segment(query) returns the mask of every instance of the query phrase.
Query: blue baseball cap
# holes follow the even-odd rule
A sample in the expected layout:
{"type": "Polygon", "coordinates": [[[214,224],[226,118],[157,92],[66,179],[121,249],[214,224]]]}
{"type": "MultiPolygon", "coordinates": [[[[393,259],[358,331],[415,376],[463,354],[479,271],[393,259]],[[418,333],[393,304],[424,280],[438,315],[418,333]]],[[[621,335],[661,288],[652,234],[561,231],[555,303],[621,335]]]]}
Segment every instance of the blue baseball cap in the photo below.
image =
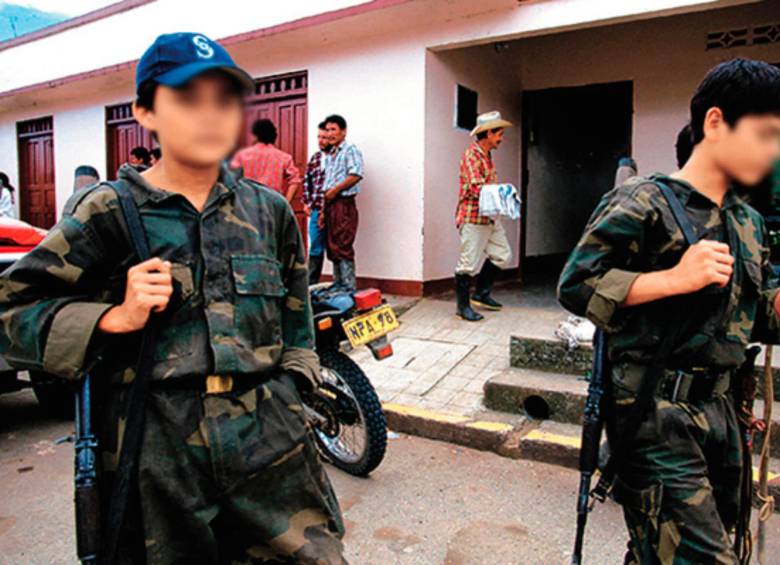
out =
{"type": "Polygon", "coordinates": [[[220,70],[236,78],[246,91],[253,91],[254,82],[250,75],[237,66],[225,48],[202,34],[182,32],[160,35],[141,57],[136,69],[136,93],[140,90],[141,85],[149,81],[172,87],[182,86],[200,74],[213,70],[220,70]]]}

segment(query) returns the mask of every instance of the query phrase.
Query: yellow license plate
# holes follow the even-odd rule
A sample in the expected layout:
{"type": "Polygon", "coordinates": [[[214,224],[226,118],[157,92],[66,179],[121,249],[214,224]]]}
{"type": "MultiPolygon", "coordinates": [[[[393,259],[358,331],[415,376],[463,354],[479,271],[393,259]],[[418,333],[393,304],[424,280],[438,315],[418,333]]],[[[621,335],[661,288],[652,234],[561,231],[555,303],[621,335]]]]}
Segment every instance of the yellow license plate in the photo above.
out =
{"type": "Polygon", "coordinates": [[[399,323],[395,313],[390,305],[385,305],[368,313],[343,322],[342,325],[349,341],[352,346],[355,347],[365,344],[385,335],[391,331],[399,327],[399,323]]]}

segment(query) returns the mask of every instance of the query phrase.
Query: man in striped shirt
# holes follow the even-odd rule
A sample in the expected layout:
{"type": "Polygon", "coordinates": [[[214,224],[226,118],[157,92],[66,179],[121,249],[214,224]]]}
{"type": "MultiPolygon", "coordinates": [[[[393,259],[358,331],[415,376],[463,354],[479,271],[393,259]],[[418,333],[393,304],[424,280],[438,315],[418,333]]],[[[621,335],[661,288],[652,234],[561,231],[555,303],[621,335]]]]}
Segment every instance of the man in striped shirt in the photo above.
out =
{"type": "Polygon", "coordinates": [[[288,202],[292,202],[301,185],[301,178],[292,156],[274,146],[278,136],[277,129],[273,122],[268,119],[261,119],[254,122],[252,129],[253,134],[257,140],[255,144],[237,152],[231,162],[231,168],[243,170],[243,176],[285,195],[288,202]]]}

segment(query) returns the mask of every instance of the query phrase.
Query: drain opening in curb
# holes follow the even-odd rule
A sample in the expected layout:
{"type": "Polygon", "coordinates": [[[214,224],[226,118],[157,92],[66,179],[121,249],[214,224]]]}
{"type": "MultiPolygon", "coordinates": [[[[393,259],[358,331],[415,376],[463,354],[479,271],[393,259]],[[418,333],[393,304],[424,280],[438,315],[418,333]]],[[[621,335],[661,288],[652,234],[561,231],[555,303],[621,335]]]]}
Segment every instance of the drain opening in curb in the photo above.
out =
{"type": "Polygon", "coordinates": [[[534,419],[545,420],[550,418],[550,411],[548,403],[541,397],[537,395],[531,395],[524,400],[523,405],[524,410],[529,417],[534,419]]]}

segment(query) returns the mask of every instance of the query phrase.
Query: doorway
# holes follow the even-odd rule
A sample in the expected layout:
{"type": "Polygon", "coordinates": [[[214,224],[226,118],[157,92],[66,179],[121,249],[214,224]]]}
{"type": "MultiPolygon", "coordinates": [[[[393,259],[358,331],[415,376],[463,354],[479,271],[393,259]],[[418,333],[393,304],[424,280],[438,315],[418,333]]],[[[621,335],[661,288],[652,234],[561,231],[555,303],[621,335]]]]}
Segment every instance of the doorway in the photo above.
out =
{"type": "Polygon", "coordinates": [[[20,184],[19,191],[21,219],[35,226],[46,229],[51,228],[55,222],[55,182],[53,136],[53,120],[51,116],[17,123],[17,134],[19,161],[20,184]]]}
{"type": "Polygon", "coordinates": [[[522,150],[522,198],[525,211],[521,227],[521,267],[523,276],[557,278],[565,259],[576,244],[588,219],[601,196],[612,188],[618,161],[621,157],[631,156],[631,144],[633,113],[633,83],[628,81],[610,83],[527,91],[522,96],[523,135],[522,150]]]}
{"type": "Polygon", "coordinates": [[[125,103],[106,107],[107,164],[107,176],[109,180],[116,180],[117,172],[121,165],[127,162],[130,155],[130,151],[136,147],[141,146],[149,150],[157,146],[150,132],[141,126],[133,117],[131,103],[125,103]]]}

